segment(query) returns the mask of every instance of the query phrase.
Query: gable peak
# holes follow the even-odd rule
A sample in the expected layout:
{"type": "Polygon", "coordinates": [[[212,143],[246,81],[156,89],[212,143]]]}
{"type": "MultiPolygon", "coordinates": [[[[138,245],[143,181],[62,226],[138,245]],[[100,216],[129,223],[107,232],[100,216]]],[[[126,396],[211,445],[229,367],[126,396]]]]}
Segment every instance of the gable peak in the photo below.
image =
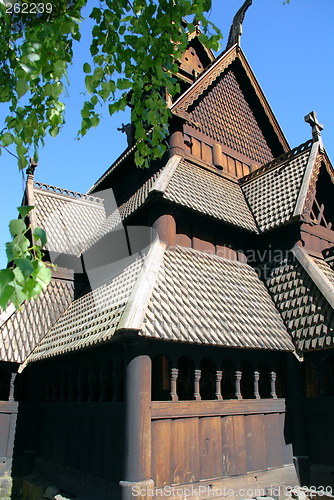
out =
{"type": "Polygon", "coordinates": [[[237,12],[233,19],[233,21],[230,29],[229,36],[227,44],[226,49],[227,50],[236,44],[240,47],[240,41],[242,33],[242,24],[244,20],[246,12],[252,4],[252,0],[245,0],[243,4],[237,12]]]}

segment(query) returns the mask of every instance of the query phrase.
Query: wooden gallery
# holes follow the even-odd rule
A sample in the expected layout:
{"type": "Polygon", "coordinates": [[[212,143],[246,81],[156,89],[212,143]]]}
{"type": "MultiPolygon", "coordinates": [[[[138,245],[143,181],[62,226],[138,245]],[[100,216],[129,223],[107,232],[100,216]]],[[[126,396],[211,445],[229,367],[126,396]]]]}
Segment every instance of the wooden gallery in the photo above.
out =
{"type": "Polygon", "coordinates": [[[225,51],[217,58],[199,42],[197,35],[190,36],[188,48],[179,62],[180,94],[169,103],[172,113],[168,155],[145,170],[134,167],[135,146],[129,132],[127,149],[85,195],[35,181],[33,167],[29,170],[24,203],[36,206],[31,215],[31,225],[44,228],[48,235],[46,259],[59,265],[49,286],[37,300],[25,303],[19,311],[10,307],[0,315],[1,354],[0,417],[1,478],[37,477],[72,496],[87,500],[147,499],[153,497],[208,499],[224,488],[232,488],[235,498],[243,498],[239,488],[262,488],[262,496],[274,496],[273,488],[304,483],[334,469],[334,351],[334,255],[333,169],[321,139],[321,126],[313,112],[304,118],[311,125],[312,139],[291,149],[240,47],[240,21],[236,19],[225,51]]]}

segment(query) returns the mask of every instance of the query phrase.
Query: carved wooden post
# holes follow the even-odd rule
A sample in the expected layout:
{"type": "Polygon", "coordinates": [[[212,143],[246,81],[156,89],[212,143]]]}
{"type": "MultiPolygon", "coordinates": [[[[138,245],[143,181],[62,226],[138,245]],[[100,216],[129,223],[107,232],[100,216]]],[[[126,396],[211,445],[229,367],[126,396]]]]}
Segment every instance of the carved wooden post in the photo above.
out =
{"type": "Polygon", "coordinates": [[[201,370],[195,370],[194,373],[194,396],[195,400],[201,400],[200,390],[200,386],[201,370]]]}
{"type": "Polygon", "coordinates": [[[259,383],[260,373],[258,371],[254,371],[254,393],[255,399],[260,399],[259,387],[259,383]]]}
{"type": "Polygon", "coordinates": [[[12,402],[14,401],[14,385],[17,374],[18,373],[11,373],[10,385],[9,396],[9,401],[12,402]]]}
{"type": "Polygon", "coordinates": [[[179,369],[173,368],[171,370],[171,389],[170,394],[172,402],[173,401],[178,401],[177,388],[178,370],[179,369]]]}
{"type": "Polygon", "coordinates": [[[270,387],[271,391],[270,394],[273,399],[277,399],[276,388],[276,374],[273,370],[271,373],[270,371],[270,387]]]}
{"type": "Polygon", "coordinates": [[[215,396],[217,400],[221,400],[223,399],[221,391],[222,372],[223,371],[216,371],[216,389],[215,396]]]}
{"type": "Polygon", "coordinates": [[[122,500],[133,500],[133,493],[138,490],[144,493],[139,496],[140,500],[145,500],[150,498],[148,491],[153,489],[154,483],[151,477],[151,360],[149,356],[145,355],[138,355],[128,363],[126,371],[125,426],[125,480],[120,482],[122,494],[122,500]]]}
{"type": "Polygon", "coordinates": [[[242,372],[240,371],[236,371],[235,374],[235,395],[236,399],[242,399],[241,388],[241,382],[242,372]]]}

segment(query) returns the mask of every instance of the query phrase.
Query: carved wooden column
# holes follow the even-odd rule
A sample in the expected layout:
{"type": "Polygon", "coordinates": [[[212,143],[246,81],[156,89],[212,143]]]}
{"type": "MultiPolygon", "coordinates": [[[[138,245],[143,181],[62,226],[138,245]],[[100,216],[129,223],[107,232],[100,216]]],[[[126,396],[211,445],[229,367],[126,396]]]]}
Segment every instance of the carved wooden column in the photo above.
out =
{"type": "Polygon", "coordinates": [[[11,402],[15,401],[14,400],[14,385],[17,374],[18,373],[11,373],[10,383],[9,398],[8,400],[11,402]]]}
{"type": "Polygon", "coordinates": [[[276,377],[277,377],[275,372],[273,371],[271,372],[270,373],[270,394],[273,399],[277,399],[276,388],[276,377]]]}
{"type": "Polygon", "coordinates": [[[200,390],[200,386],[201,370],[194,370],[194,397],[197,401],[201,400],[200,390]]]}
{"type": "Polygon", "coordinates": [[[172,402],[173,401],[178,401],[177,388],[178,370],[179,369],[174,368],[172,369],[171,370],[171,389],[170,394],[172,402]]]}
{"type": "Polygon", "coordinates": [[[235,374],[235,395],[236,399],[242,399],[241,388],[241,384],[242,372],[240,371],[236,371],[235,374]]]}
{"type": "Polygon", "coordinates": [[[259,387],[259,383],[260,373],[258,371],[254,371],[254,393],[255,399],[260,399],[259,387]]]}
{"type": "Polygon", "coordinates": [[[221,391],[222,372],[223,371],[216,371],[216,387],[215,396],[217,400],[221,400],[223,399],[221,391]]]}
{"type": "Polygon", "coordinates": [[[136,490],[144,493],[136,497],[142,500],[150,499],[148,491],[153,489],[154,483],[151,477],[151,360],[149,356],[145,355],[137,355],[127,364],[126,375],[125,414],[125,480],[120,482],[122,494],[122,500],[133,500],[136,490]]]}
{"type": "Polygon", "coordinates": [[[169,139],[170,149],[169,155],[170,157],[176,154],[182,156],[184,156],[184,137],[182,132],[177,130],[172,133],[169,139]]]}
{"type": "Polygon", "coordinates": [[[160,240],[166,243],[168,247],[175,247],[176,243],[176,222],[174,217],[170,214],[164,214],[157,218],[154,223],[153,227],[157,232],[160,240]]]}

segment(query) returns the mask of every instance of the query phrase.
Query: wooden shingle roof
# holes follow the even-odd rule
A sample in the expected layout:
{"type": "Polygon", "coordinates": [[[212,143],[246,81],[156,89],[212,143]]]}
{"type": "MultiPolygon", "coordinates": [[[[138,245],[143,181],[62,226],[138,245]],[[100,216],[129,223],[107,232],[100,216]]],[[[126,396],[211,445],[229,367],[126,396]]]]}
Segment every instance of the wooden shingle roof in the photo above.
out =
{"type": "Polygon", "coordinates": [[[248,348],[280,350],[293,350],[291,339],[265,287],[254,270],[248,265],[180,247],[173,251],[166,250],[164,244],[156,241],[145,258],[138,257],[130,259],[127,266],[108,283],[74,301],[57,322],[49,331],[29,357],[28,362],[68,353],[119,338],[123,331],[131,331],[145,337],[174,341],[248,348]]]}
{"type": "Polygon", "coordinates": [[[304,144],[250,174],[241,180],[241,186],[251,210],[253,214],[260,232],[264,232],[288,223],[295,219],[295,216],[300,216],[294,212],[302,185],[311,150],[312,140],[304,144]]]}

